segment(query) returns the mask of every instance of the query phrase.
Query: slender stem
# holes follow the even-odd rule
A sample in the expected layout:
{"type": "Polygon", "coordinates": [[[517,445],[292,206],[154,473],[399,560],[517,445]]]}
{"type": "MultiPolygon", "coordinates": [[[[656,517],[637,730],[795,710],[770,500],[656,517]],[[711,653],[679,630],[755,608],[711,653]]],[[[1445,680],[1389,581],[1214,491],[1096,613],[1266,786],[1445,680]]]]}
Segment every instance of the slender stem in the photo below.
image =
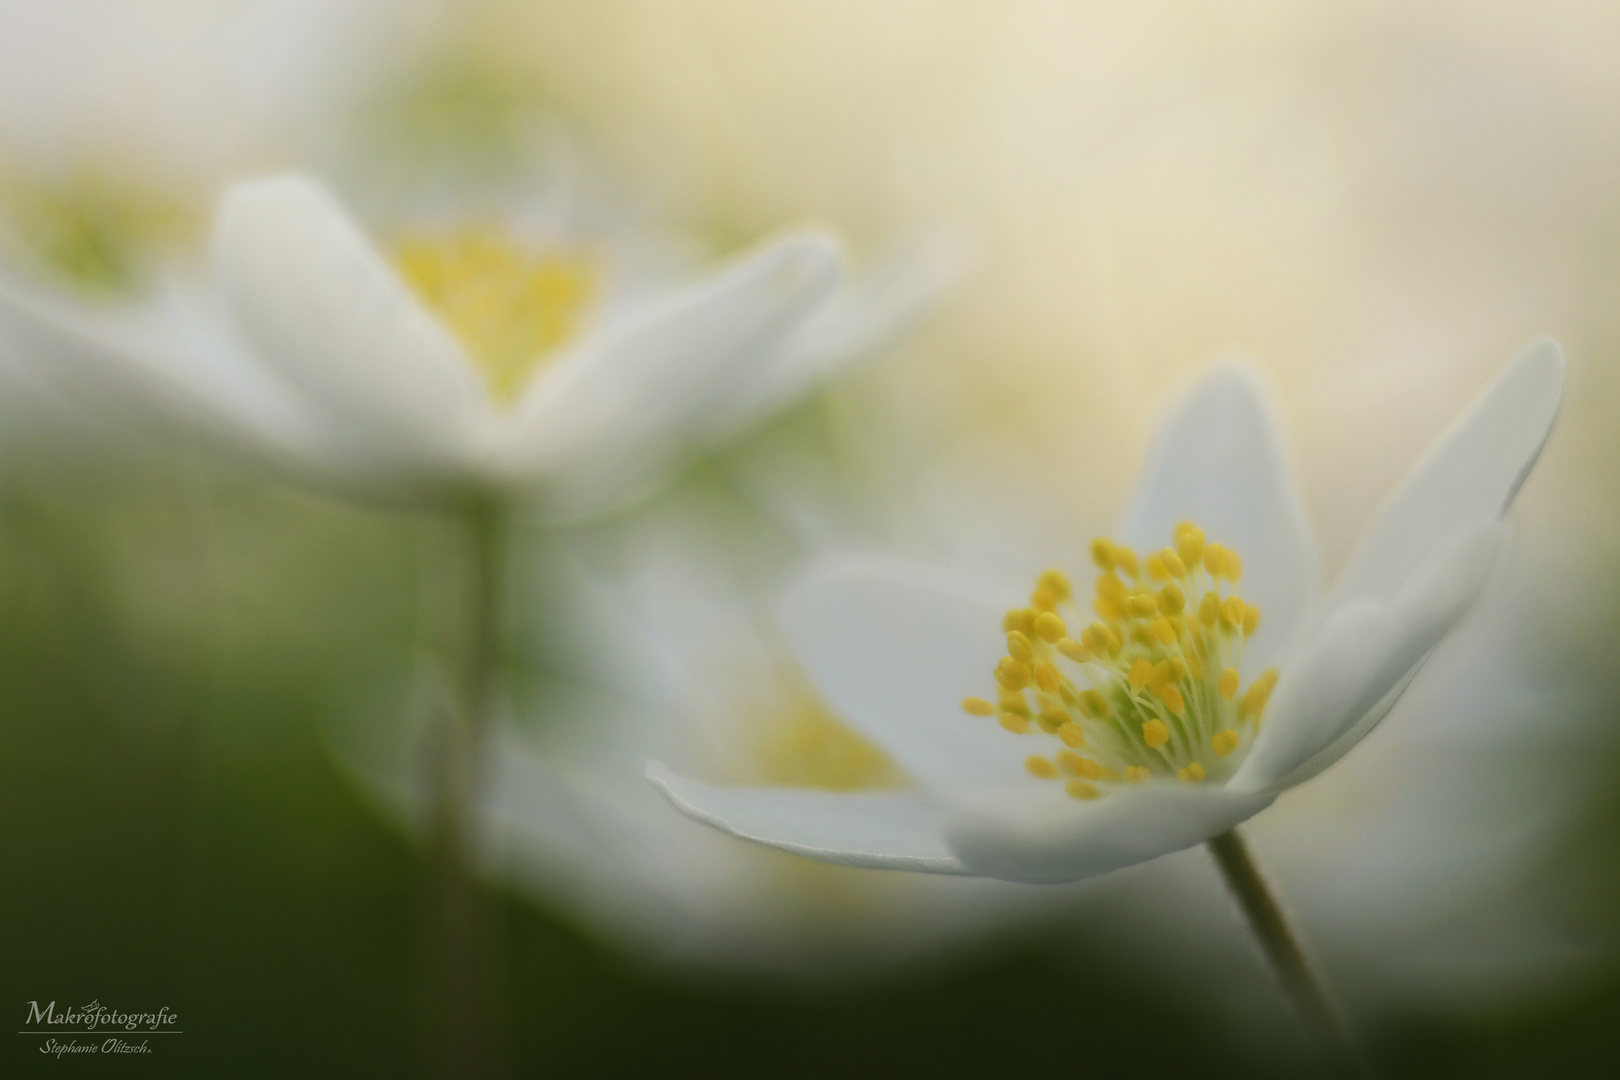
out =
{"type": "Polygon", "coordinates": [[[1235,827],[1206,842],[1226,882],[1241,907],[1257,940],[1298,1012],[1343,1075],[1364,1077],[1372,1075],[1344,1020],[1312,970],[1299,939],[1290,926],[1282,908],[1251,855],[1246,842],[1235,827]]]}
{"type": "Polygon", "coordinates": [[[454,548],[448,642],[452,700],[441,710],[434,766],[433,862],[435,911],[437,1024],[442,1032],[441,1059],[445,1076],[482,1077],[494,1072],[493,1030],[485,1013],[490,983],[484,976],[485,960],[474,875],[475,810],[484,731],[497,676],[501,532],[500,512],[491,502],[462,507],[452,522],[454,548]]]}

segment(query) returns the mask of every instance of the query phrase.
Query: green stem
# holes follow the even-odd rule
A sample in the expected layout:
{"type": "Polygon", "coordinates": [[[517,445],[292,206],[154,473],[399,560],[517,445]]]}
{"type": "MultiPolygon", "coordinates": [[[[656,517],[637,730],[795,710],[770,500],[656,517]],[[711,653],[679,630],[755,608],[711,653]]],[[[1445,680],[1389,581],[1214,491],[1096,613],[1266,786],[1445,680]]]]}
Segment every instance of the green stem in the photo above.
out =
{"type": "Polygon", "coordinates": [[[450,661],[450,701],[441,711],[434,770],[432,853],[435,891],[436,1021],[442,1033],[440,1054],[445,1076],[482,1078],[494,1070],[493,1028],[487,1015],[488,991],[475,876],[477,791],[487,717],[497,681],[501,535],[499,507],[482,501],[460,509],[452,521],[451,604],[447,643],[450,661]]]}
{"type": "Polygon", "coordinates": [[[1251,855],[1245,841],[1235,827],[1207,841],[1208,847],[1266,956],[1295,1007],[1340,1074],[1359,1077],[1372,1075],[1344,1020],[1312,970],[1299,940],[1290,926],[1282,908],[1251,855]]]}

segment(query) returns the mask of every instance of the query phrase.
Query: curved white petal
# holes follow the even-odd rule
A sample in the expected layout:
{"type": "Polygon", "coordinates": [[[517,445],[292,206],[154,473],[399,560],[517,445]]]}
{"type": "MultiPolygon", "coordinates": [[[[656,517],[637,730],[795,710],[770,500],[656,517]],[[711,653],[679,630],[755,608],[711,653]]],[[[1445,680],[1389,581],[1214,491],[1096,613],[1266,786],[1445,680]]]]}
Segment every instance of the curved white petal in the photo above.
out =
{"type": "Polygon", "coordinates": [[[1494,518],[1506,511],[1544,446],[1561,402],[1565,365],[1557,344],[1544,338],[1523,350],[1417,466],[1386,503],[1359,544],[1334,594],[1336,599],[1393,593],[1440,539],[1461,526],[1494,518]]]}
{"type": "Polygon", "coordinates": [[[608,327],[550,366],[519,401],[507,441],[500,448],[505,468],[516,477],[567,485],[569,471],[587,469],[602,478],[594,489],[568,492],[573,503],[610,503],[645,475],[668,467],[702,430],[708,410],[722,406],[742,378],[833,293],[843,275],[843,256],[835,240],[821,233],[805,233],[779,240],[707,280],[674,293],[608,327]]]}
{"type": "Polygon", "coordinates": [[[784,599],[779,617],[784,634],[818,691],[839,717],[889,752],[905,772],[928,788],[943,789],[1033,781],[1022,764],[1033,750],[1028,742],[1002,729],[994,718],[970,716],[960,708],[964,696],[995,698],[993,670],[1006,651],[1002,619],[1010,604],[991,593],[913,567],[849,560],[831,564],[803,578],[784,599]]]}
{"type": "Polygon", "coordinates": [[[656,762],[648,764],[646,775],[683,814],[735,836],[819,861],[861,868],[906,870],[942,874],[967,873],[942,840],[943,806],[921,791],[852,793],[780,788],[717,788],[685,778],[656,762]]]}
{"type": "Polygon", "coordinates": [[[788,405],[849,364],[872,356],[878,349],[909,331],[935,307],[944,293],[961,275],[961,260],[942,248],[928,248],[897,260],[845,286],[754,369],[744,373],[736,389],[705,418],[703,440],[717,444],[788,405]]]}
{"type": "Polygon", "coordinates": [[[236,184],[224,195],[214,236],[215,268],[231,310],[267,360],[320,406],[426,461],[467,459],[477,435],[492,419],[491,405],[477,372],[445,328],[427,312],[327,190],[313,180],[299,175],[236,184]]]}
{"type": "Polygon", "coordinates": [[[17,361],[74,400],[139,426],[152,425],[164,434],[199,443],[211,451],[227,453],[277,473],[307,476],[338,453],[332,433],[298,400],[270,382],[225,341],[203,340],[171,324],[155,328],[141,325],[140,314],[161,317],[162,313],[82,308],[23,287],[0,282],[0,339],[17,361]]]}
{"type": "Polygon", "coordinates": [[[1317,596],[1319,580],[1315,551],[1278,438],[1275,413],[1261,380],[1245,366],[1220,367],[1195,385],[1162,423],[1121,529],[1121,538],[1143,555],[1171,544],[1175,524],[1190,519],[1204,529],[1209,540],[1232,546],[1243,557],[1244,569],[1238,592],[1262,610],[1261,628],[1245,645],[1245,665],[1257,671],[1278,658],[1300,632],[1317,596]]]}
{"type": "Polygon", "coordinates": [[[1491,521],[1458,529],[1434,546],[1428,557],[1389,601],[1360,595],[1334,607],[1279,682],[1264,725],[1230,785],[1243,791],[1278,790],[1307,779],[1343,755],[1382,719],[1418,665],[1467,610],[1485,586],[1506,538],[1507,523],[1491,521]]]}
{"type": "Polygon", "coordinates": [[[1270,805],[1275,794],[1244,792],[1208,785],[1185,785],[1166,780],[1115,787],[1096,800],[1083,801],[1071,798],[1055,787],[1038,793],[1025,790],[983,791],[952,809],[945,833],[950,849],[970,872],[1010,881],[1030,883],[1060,883],[1099,875],[1191,846],[1226,831],[1270,805]]]}

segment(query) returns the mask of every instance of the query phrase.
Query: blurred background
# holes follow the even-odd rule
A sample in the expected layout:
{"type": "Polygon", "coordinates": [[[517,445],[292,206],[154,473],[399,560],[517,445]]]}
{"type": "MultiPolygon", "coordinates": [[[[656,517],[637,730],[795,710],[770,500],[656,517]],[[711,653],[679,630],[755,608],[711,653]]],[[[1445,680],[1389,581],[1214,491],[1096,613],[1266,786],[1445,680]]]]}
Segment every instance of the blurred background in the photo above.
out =
{"type": "MultiPolygon", "coordinates": [[[[1615,735],[1620,596],[1620,11],[1598,3],[1179,2],[600,0],[593,2],[14,0],[0,7],[0,220],[31,271],[93,296],[137,296],[149,261],[202,246],[221,185],[270,170],[320,174],[370,221],[422,200],[486,209],[565,184],[671,247],[718,257],[796,223],[835,230],[864,266],[913,250],[947,251],[953,283],[915,332],[700,462],[652,500],[586,524],[517,523],[505,667],[516,804],[496,805],[487,884],[503,1058],[510,1075],[977,1076],[1017,1067],[1106,1076],[1310,1074],[1286,1007],[1198,849],[1075,887],[1028,889],[831,869],[748,848],[667,812],[639,778],[656,748],[731,781],[820,785],[883,778],[884,759],[821,710],[772,635],[772,595],[819,554],[853,548],[950,562],[1017,585],[1049,563],[1080,568],[1084,544],[1116,521],[1164,402],[1209,362],[1243,356],[1269,379],[1329,582],[1383,496],[1511,355],[1539,334],[1560,340],[1571,365],[1563,416],[1516,508],[1516,549],[1491,591],[1374,737],[1331,772],[1284,797],[1249,830],[1387,1076],[1611,1075],[1609,1033],[1620,1016],[1620,742],[1615,735]],[[571,794],[554,816],[539,791],[560,774],[571,794]],[[809,744],[826,768],[798,771],[783,755],[809,744]]],[[[428,582],[441,526],[429,517],[303,493],[177,450],[79,407],[0,355],[0,921],[0,1000],[170,1006],[186,1027],[152,1058],[60,1063],[10,1035],[6,1069],[125,1069],[157,1076],[425,1074],[422,850],[373,767],[409,741],[422,661],[436,648],[428,582]]]]}

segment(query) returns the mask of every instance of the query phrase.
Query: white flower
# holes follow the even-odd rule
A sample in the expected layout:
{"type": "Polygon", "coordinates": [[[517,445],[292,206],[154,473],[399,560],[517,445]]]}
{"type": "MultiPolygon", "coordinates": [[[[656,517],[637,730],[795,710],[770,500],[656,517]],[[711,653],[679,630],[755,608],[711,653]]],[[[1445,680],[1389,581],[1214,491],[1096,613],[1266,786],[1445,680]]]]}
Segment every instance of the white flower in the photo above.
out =
{"type": "Polygon", "coordinates": [[[1032,882],[1074,881],[1192,846],[1242,822],[1343,755],[1381,720],[1431,652],[1484,588],[1506,537],[1505,514],[1546,439],[1561,397],[1563,363],[1556,345],[1541,341],[1522,353],[1396,492],[1363,539],[1329,602],[1314,614],[1315,558],[1260,387],[1243,369],[1224,369],[1207,378],[1166,422],[1120,533],[1126,544],[1096,541],[1091,549],[1101,568],[1091,625],[1070,632],[1077,602],[1062,572],[1043,573],[1029,607],[1007,612],[1006,598],[919,569],[869,564],[830,568],[797,587],[784,604],[784,625],[809,674],[834,708],[895,758],[918,786],[902,792],[850,796],[704,786],[654,762],[647,774],[682,812],[739,836],[825,861],[1032,882]]]}
{"type": "Polygon", "coordinates": [[[200,283],[174,275],[164,288],[132,305],[98,304],[30,281],[0,279],[0,341],[54,382],[305,482],[374,498],[439,504],[499,492],[532,495],[553,512],[599,509],[641,491],[698,449],[765,415],[920,312],[936,282],[900,273],[860,287],[847,286],[843,253],[831,236],[811,231],[786,235],[698,279],[625,294],[599,252],[578,244],[527,243],[513,232],[479,225],[401,236],[390,252],[379,246],[319,183],[304,176],[286,176],[237,184],[225,193],[214,229],[211,270],[200,283]]]}

